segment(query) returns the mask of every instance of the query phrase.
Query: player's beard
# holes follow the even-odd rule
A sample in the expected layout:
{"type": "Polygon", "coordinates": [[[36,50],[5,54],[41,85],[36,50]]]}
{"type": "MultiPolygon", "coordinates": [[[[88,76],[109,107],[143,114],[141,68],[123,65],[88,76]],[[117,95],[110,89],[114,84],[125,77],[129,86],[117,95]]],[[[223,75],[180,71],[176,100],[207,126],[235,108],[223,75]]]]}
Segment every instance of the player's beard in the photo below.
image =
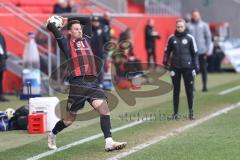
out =
{"type": "Polygon", "coordinates": [[[71,39],[80,40],[83,38],[82,34],[78,34],[80,35],[74,36],[72,35],[71,37],[73,38],[71,39]]]}
{"type": "Polygon", "coordinates": [[[79,38],[76,39],[82,39],[83,38],[83,34],[79,34],[77,37],[79,38]]]}

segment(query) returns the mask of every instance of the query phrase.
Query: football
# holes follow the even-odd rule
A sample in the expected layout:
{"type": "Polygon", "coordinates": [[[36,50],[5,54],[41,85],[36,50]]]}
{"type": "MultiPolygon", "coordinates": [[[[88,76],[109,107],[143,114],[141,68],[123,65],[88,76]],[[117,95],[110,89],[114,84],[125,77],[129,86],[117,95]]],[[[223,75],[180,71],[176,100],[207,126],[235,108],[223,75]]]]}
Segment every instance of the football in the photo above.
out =
{"type": "Polygon", "coordinates": [[[54,15],[50,17],[47,21],[47,23],[54,23],[55,25],[58,29],[62,29],[64,25],[63,19],[59,16],[58,15],[54,15]]]}
{"type": "Polygon", "coordinates": [[[13,116],[15,112],[15,110],[11,108],[9,108],[5,110],[5,112],[8,117],[8,119],[11,119],[13,116]]]}

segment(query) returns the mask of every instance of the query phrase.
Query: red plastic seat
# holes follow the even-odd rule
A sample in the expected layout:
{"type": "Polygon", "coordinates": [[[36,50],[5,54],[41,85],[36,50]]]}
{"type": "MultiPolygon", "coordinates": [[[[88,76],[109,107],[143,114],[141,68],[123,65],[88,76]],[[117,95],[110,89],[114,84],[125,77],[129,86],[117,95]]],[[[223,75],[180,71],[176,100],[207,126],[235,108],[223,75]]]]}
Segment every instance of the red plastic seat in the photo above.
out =
{"type": "Polygon", "coordinates": [[[32,7],[28,6],[21,6],[20,8],[24,11],[28,13],[43,13],[42,9],[40,8],[42,7],[30,6],[32,7]]]}
{"type": "Polygon", "coordinates": [[[10,2],[16,5],[19,5],[19,0],[0,0],[0,2],[10,2]]]}
{"type": "Polygon", "coordinates": [[[21,7],[22,6],[52,6],[57,3],[58,0],[38,0],[40,1],[32,0],[18,0],[21,7]]]}
{"type": "Polygon", "coordinates": [[[42,13],[53,13],[53,6],[45,6],[41,7],[42,11],[42,13]]]}

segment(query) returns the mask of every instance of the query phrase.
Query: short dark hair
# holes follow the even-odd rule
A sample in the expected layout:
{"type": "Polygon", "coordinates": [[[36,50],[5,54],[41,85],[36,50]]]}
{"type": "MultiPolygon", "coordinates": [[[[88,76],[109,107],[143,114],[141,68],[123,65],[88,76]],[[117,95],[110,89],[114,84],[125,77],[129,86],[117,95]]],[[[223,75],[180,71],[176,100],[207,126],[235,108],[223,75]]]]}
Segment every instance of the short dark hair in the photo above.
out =
{"type": "Polygon", "coordinates": [[[81,25],[80,21],[78,20],[71,20],[68,22],[67,29],[70,30],[73,24],[80,24],[81,25]]]}
{"type": "Polygon", "coordinates": [[[201,13],[200,12],[197,8],[194,8],[191,13],[197,12],[201,13]]]}

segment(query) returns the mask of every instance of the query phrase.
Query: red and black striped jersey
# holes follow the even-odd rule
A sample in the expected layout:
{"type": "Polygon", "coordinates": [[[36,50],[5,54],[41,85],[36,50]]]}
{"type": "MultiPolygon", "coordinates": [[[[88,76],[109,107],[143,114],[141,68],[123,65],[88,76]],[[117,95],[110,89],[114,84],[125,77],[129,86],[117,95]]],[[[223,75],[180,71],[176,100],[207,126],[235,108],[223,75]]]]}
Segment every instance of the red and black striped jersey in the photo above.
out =
{"type": "Polygon", "coordinates": [[[81,40],[70,40],[70,45],[71,49],[70,56],[71,61],[70,62],[70,67],[72,72],[71,75],[75,77],[76,76],[92,75],[97,76],[96,69],[96,65],[94,56],[92,51],[89,45],[87,40],[84,38],[81,40]]]}
{"type": "Polygon", "coordinates": [[[84,17],[85,19],[80,20],[81,24],[85,22],[85,26],[83,30],[84,35],[87,35],[82,38],[83,39],[78,39],[74,40],[67,38],[56,28],[54,24],[50,23],[49,23],[47,27],[54,35],[62,52],[63,52],[67,60],[68,65],[68,69],[69,75],[71,78],[79,76],[92,75],[97,77],[97,73],[98,73],[97,69],[101,68],[102,64],[101,62],[96,62],[100,60],[95,57],[89,44],[89,38],[91,35],[91,23],[90,18],[84,17]],[[86,31],[87,30],[85,28],[90,29],[86,31]]]}

